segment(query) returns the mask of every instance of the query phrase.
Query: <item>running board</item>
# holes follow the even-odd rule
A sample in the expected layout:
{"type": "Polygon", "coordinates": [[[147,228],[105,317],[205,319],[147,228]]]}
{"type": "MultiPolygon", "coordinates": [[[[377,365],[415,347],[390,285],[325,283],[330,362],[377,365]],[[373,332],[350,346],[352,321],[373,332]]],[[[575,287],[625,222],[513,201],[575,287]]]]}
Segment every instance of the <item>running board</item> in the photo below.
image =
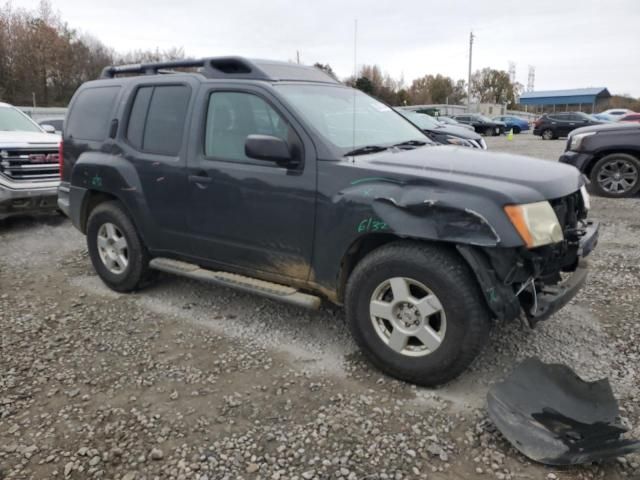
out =
{"type": "Polygon", "coordinates": [[[202,268],[197,265],[166,258],[155,258],[150,261],[149,267],[161,271],[211,283],[261,295],[273,299],[311,309],[319,309],[322,300],[316,296],[302,293],[291,287],[265,281],[228,272],[207,270],[202,268]]]}

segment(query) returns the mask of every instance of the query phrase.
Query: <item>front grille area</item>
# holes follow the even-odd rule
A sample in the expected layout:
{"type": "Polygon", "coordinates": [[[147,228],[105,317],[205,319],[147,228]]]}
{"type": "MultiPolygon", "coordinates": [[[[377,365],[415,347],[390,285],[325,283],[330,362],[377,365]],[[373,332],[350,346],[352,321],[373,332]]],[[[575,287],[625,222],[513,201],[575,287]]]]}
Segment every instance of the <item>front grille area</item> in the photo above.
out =
{"type": "Polygon", "coordinates": [[[577,191],[569,195],[549,201],[557,216],[563,231],[566,237],[572,233],[575,232],[578,227],[578,222],[586,217],[586,211],[580,191],[577,191]]]}
{"type": "Polygon", "coordinates": [[[59,179],[58,149],[49,147],[45,148],[5,149],[0,148],[0,173],[12,180],[17,182],[24,181],[51,181],[59,179]]]}

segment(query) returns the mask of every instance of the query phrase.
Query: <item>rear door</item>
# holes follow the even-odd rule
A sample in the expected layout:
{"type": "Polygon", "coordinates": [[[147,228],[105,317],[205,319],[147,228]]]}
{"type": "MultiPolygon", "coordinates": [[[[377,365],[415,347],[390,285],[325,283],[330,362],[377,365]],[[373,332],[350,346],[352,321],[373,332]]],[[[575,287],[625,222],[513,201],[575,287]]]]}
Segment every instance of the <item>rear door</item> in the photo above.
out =
{"type": "Polygon", "coordinates": [[[189,109],[196,92],[197,83],[189,80],[172,83],[162,83],[155,81],[136,85],[130,95],[125,116],[125,124],[122,129],[123,140],[120,144],[124,155],[135,168],[140,185],[130,185],[133,190],[141,189],[138,195],[139,219],[147,236],[146,241],[151,249],[188,254],[190,245],[185,215],[188,206],[187,195],[188,191],[186,169],[186,133],[189,123],[189,109]]]}
{"type": "Polygon", "coordinates": [[[571,125],[570,118],[570,114],[566,113],[557,113],[549,116],[550,120],[551,120],[552,128],[557,136],[563,137],[568,135],[569,131],[576,127],[571,125]]]}
{"type": "Polygon", "coordinates": [[[258,271],[304,280],[309,276],[314,233],[316,188],[316,165],[315,150],[311,141],[300,125],[268,90],[256,85],[204,84],[199,94],[195,112],[200,124],[192,130],[190,144],[193,148],[188,158],[189,188],[188,230],[193,234],[193,248],[196,256],[215,264],[246,270],[249,274],[258,271]],[[284,166],[271,162],[252,159],[245,155],[244,144],[250,134],[275,136],[283,139],[301,162],[296,166],[284,166]]]}

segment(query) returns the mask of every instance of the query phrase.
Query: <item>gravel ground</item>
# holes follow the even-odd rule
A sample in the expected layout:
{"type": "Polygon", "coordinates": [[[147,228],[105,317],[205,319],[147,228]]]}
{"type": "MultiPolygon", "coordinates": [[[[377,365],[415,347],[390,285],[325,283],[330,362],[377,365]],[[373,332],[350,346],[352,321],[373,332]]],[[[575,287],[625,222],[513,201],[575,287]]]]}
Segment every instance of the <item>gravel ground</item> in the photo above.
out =
{"type": "MultiPolygon", "coordinates": [[[[508,444],[493,427],[483,408],[488,385],[503,378],[517,361],[532,355],[569,365],[587,380],[609,377],[621,405],[623,421],[634,427],[630,434],[640,438],[640,335],[636,329],[640,310],[640,250],[635,246],[640,228],[640,199],[614,201],[594,198],[592,217],[602,222],[601,243],[590,259],[593,270],[586,287],[569,306],[531,332],[518,322],[494,328],[490,344],[468,372],[450,384],[437,390],[421,389],[383,376],[364,361],[349,337],[341,310],[306,311],[235,291],[167,276],[142,292],[123,296],[107,289],[95,275],[89,263],[83,237],[61,217],[0,221],[0,357],[0,479],[34,478],[172,479],[445,479],[607,479],[640,478],[640,456],[629,456],[606,464],[560,469],[531,463],[508,444]]],[[[564,147],[564,141],[547,141],[522,133],[509,142],[505,137],[487,139],[491,150],[517,152],[555,160],[564,147]]]]}

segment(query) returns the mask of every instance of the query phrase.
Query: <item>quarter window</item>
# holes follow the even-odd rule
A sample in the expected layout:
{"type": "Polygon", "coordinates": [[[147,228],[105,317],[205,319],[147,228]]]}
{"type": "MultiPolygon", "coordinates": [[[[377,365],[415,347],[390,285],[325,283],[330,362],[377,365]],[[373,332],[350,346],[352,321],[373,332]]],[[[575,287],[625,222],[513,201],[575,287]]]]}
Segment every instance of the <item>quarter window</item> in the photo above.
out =
{"type": "Polygon", "coordinates": [[[205,137],[205,156],[225,160],[250,163],[255,161],[245,156],[244,145],[248,136],[254,134],[274,136],[282,139],[290,145],[296,140],[295,134],[287,122],[263,99],[253,94],[240,92],[215,92],[210,95],[207,113],[205,137]]]}
{"type": "Polygon", "coordinates": [[[76,99],[72,108],[68,122],[65,129],[67,135],[76,139],[94,141],[103,141],[107,137],[109,125],[112,119],[112,115],[120,87],[118,86],[106,87],[88,88],[81,91],[76,99]]]}

